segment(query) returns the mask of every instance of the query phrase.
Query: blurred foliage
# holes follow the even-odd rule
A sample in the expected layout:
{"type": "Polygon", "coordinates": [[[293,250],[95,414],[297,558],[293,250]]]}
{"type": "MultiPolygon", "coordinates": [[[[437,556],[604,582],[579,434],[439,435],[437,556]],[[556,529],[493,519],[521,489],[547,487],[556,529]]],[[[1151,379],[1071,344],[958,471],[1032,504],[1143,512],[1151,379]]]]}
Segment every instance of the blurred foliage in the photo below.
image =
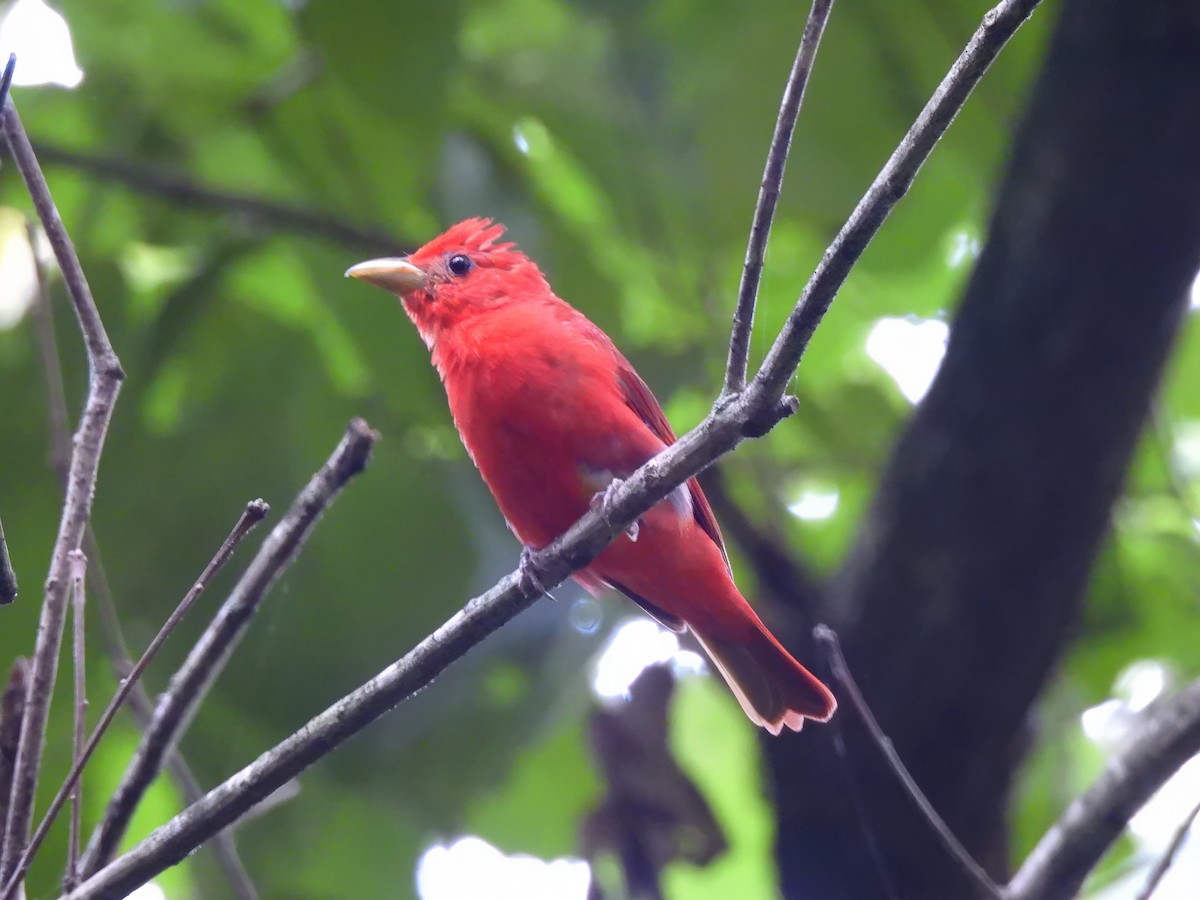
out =
{"type": "MultiPolygon", "coordinates": [[[[803,19],[804,4],[522,0],[398,4],[381,0],[61,0],[86,78],[78,90],[17,90],[28,131],[43,143],[179,173],[199,184],[284,202],[386,232],[412,247],[465,215],[493,215],[546,270],[559,293],[593,317],[631,354],[681,430],[699,419],[720,382],[728,322],[765,150],[803,19]]],[[[413,645],[469,597],[512,568],[518,552],[455,438],[428,356],[395,304],[340,275],[371,250],[318,239],[242,213],[203,210],[69,166],[49,165],[49,177],[128,375],[102,465],[94,520],[131,643],[142,646],[206,561],[246,500],[263,495],[279,514],[357,414],[385,435],[366,474],[344,494],[268,601],[182,745],[205,784],[215,784],[413,645]]],[[[569,614],[578,589],[566,588],[493,637],[416,698],[302,777],[299,796],[237,829],[245,861],[267,897],[405,896],[416,858],[433,841],[475,831],[504,850],[558,856],[576,851],[575,825],[597,790],[582,737],[592,659],[625,603],[607,601],[600,629],[575,630],[569,614]]],[[[944,316],[952,307],[986,223],[989,199],[1053,14],[1052,3],[1019,35],[981,86],[833,306],[795,380],[800,414],[724,463],[733,491],[754,517],[820,571],[839,562],[909,405],[863,349],[870,326],[882,316],[944,316]],[[830,519],[802,522],[785,510],[801,484],[837,488],[841,501],[830,519]]],[[[1014,853],[1026,849],[1096,762],[1079,731],[1079,711],[1108,697],[1116,674],[1133,659],[1158,657],[1180,675],[1196,674],[1200,449],[1181,459],[1178,440],[1200,417],[1200,317],[1193,316],[1095,580],[1088,616],[1050,704],[1017,808],[1014,853]]],[[[800,123],[768,258],[753,352],[764,352],[822,250],[990,4],[865,0],[835,8],[800,123]]],[[[42,381],[30,318],[0,334],[4,444],[0,505],[24,596],[0,615],[0,660],[31,651],[38,591],[60,510],[48,461],[42,381]]],[[[671,897],[730,896],[730,883],[770,892],[770,808],[759,792],[755,737],[722,690],[686,683],[676,712],[680,757],[710,795],[735,847],[712,873],[672,872],[671,897]]],[[[58,283],[52,286],[70,396],[77,409],[86,379],[78,334],[58,283]]],[[[121,770],[134,734],[123,730],[93,764],[88,816],[121,770]]],[[[175,636],[148,678],[158,690],[204,623],[202,610],[175,636]]],[[[188,863],[164,885],[221,896],[211,863],[188,863]]],[[[52,891],[65,838],[59,831],[35,872],[33,896],[52,891]]],[[[66,693],[56,703],[48,771],[64,770],[66,693]]],[[[163,788],[136,823],[142,835],[179,802],[163,788]]],[[[8,166],[0,175],[0,204],[28,210],[23,188],[8,166]]],[[[89,669],[94,704],[113,689],[103,665],[89,669]]],[[[237,571],[212,584],[204,610],[212,610],[237,571]]]]}

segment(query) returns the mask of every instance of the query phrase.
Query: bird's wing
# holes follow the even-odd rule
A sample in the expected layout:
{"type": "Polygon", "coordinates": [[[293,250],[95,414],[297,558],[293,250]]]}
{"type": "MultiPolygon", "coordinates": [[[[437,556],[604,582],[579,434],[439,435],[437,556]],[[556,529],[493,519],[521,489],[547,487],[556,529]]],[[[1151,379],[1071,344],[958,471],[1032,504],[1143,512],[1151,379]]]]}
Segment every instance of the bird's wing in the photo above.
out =
{"type": "MultiPolygon", "coordinates": [[[[667,445],[674,444],[676,437],[657,400],[649,388],[627,361],[621,358],[618,370],[618,380],[626,402],[657,438],[667,445]]],[[[697,480],[693,478],[686,482],[691,495],[693,515],[698,525],[719,547],[728,569],[729,562],[719,527],[712,509],[697,480]]]]}

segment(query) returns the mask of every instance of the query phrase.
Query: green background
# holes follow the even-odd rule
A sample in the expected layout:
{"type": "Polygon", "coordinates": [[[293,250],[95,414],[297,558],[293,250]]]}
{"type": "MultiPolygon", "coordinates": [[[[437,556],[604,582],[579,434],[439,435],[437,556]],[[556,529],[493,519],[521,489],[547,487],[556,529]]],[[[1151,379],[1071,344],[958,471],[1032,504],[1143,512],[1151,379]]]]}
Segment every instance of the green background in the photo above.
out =
{"type": "MultiPolygon", "coordinates": [[[[654,388],[678,432],[699,421],[720,384],[730,314],[765,150],[806,9],[762,0],[743,3],[532,0],[481,2],[73,0],[62,4],[86,78],[78,90],[16,89],[15,96],[34,141],[96,159],[131,162],[135,183],[156,167],[219,190],[277,201],[374,229],[410,249],[466,215],[495,216],[543,267],[558,292],[612,334],[654,388]]],[[[217,783],[402,653],[515,564],[518,551],[456,438],[424,347],[394,301],[341,275],[380,246],[302,233],[288,221],[193,205],[75,165],[46,163],[52,191],[76,244],[127,377],[101,466],[94,521],[130,642],[142,647],[214,550],[247,499],[264,496],[280,514],[357,414],[383,434],[367,472],[347,489],[268,600],[182,745],[205,784],[217,783]]],[[[236,830],[245,862],[266,897],[407,896],[417,856],[432,842],[475,832],[504,850],[551,857],[577,853],[576,825],[599,791],[583,739],[593,661],[614,624],[633,611],[624,600],[604,600],[597,630],[572,627],[580,590],[570,586],[495,635],[412,700],[301,777],[299,795],[236,830]]],[[[970,269],[954,248],[981,238],[999,170],[1053,17],[1049,3],[1003,54],[835,301],[793,383],[801,412],[723,463],[737,501],[819,572],[841,559],[909,404],[863,348],[880,316],[944,316],[970,269]],[[838,489],[841,503],[831,519],[803,523],[785,510],[806,485],[838,489]]],[[[1197,475],[1176,463],[1176,439],[1200,417],[1200,342],[1194,315],[1094,579],[1087,621],[1046,707],[1046,724],[1014,813],[1018,857],[1098,768],[1100,753],[1080,735],[1078,713],[1109,696],[1116,676],[1134,659],[1156,658],[1178,674],[1196,673],[1197,475]]],[[[769,252],[752,350],[763,353],[825,246],[978,22],[987,3],[862,1],[836,7],[802,115],[769,252]]],[[[0,613],[0,660],[31,652],[39,595],[59,511],[32,320],[0,333],[0,510],[24,594],[0,613]]],[[[672,871],[670,897],[730,897],[731,886],[770,893],[770,806],[758,791],[758,744],[729,697],[709,682],[690,680],[675,708],[675,745],[722,818],[735,849],[710,872],[672,871]]],[[[88,772],[86,818],[94,820],[134,745],[136,730],[121,721],[88,772]]],[[[254,537],[151,669],[148,686],[160,690],[257,541],[254,537]]],[[[78,333],[57,282],[51,286],[73,412],[87,377],[78,333]]],[[[160,878],[173,896],[219,896],[224,886],[203,854],[160,878]]],[[[64,689],[55,704],[47,771],[66,770],[69,702],[64,689]]],[[[56,886],[65,837],[59,828],[34,872],[33,897],[56,886]]],[[[180,807],[173,789],[160,787],[134,824],[139,838],[180,807]]],[[[89,683],[95,711],[113,689],[94,636],[89,683]]],[[[12,167],[0,170],[0,204],[29,209],[12,167]]]]}

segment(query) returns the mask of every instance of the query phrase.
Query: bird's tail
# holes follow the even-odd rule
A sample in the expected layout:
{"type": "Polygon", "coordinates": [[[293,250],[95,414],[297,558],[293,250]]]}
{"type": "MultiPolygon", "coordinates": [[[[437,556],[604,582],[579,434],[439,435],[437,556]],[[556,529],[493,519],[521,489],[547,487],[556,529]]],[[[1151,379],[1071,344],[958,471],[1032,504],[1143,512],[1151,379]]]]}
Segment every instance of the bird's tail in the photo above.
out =
{"type": "Polygon", "coordinates": [[[820,680],[794,659],[755,616],[753,630],[733,638],[692,631],[708,656],[726,681],[748,717],[774,735],[778,735],[784,726],[799,732],[806,717],[823,722],[832,716],[837,706],[834,696],[820,680]]]}

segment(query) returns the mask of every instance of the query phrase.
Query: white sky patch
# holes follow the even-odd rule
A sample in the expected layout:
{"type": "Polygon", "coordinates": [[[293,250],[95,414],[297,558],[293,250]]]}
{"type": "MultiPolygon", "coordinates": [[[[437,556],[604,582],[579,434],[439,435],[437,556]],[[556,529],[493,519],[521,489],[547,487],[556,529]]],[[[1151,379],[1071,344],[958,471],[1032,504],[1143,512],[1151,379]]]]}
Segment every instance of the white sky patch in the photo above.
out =
{"type": "Polygon", "coordinates": [[[876,321],[867,337],[865,349],[869,357],[893,379],[906,398],[913,404],[918,403],[928,390],[944,356],[949,333],[949,325],[939,320],[914,317],[902,318],[887,317],[876,321]]]}
{"type": "Polygon", "coordinates": [[[807,521],[819,521],[827,519],[834,515],[838,507],[840,496],[836,489],[805,489],[800,492],[795,500],[788,505],[789,512],[798,518],[807,521]]]}
{"type": "MultiPolygon", "coordinates": [[[[1178,826],[1200,799],[1200,755],[1187,762],[1131,820],[1130,828],[1133,833],[1148,844],[1160,846],[1164,850],[1172,838],[1178,826]]],[[[1200,865],[1192,869],[1200,872],[1200,865]]]]}
{"type": "Polygon", "coordinates": [[[1182,474],[1192,480],[1200,479],[1200,421],[1193,420],[1177,423],[1174,429],[1174,439],[1172,451],[1175,463],[1182,474]]]}
{"type": "MultiPolygon", "coordinates": [[[[1128,873],[1103,889],[1089,895],[1092,900],[1131,900],[1140,897],[1151,869],[1165,852],[1180,825],[1200,798],[1200,757],[1193,757],[1130,820],[1129,831],[1135,847],[1128,873]]],[[[1200,883],[1200,832],[1194,824],[1170,867],[1154,893],[1154,900],[1196,900],[1196,885],[1200,883]]]]}
{"type": "Polygon", "coordinates": [[[0,21],[0,65],[6,62],[10,53],[17,53],[17,63],[13,78],[13,86],[55,85],[73,89],[81,82],[84,74],[76,60],[69,28],[64,17],[41,0],[15,0],[0,21]]]}
{"type": "Polygon", "coordinates": [[[1081,715],[1081,725],[1086,737],[1094,743],[1103,744],[1115,743],[1116,739],[1124,730],[1119,720],[1126,707],[1120,700],[1110,699],[1087,709],[1081,715]]]}
{"type": "MultiPolygon", "coordinates": [[[[1089,895],[1094,900],[1132,900],[1140,894],[1151,868],[1164,853],[1180,824],[1200,798],[1200,757],[1193,757],[1155,794],[1130,821],[1129,831],[1135,845],[1134,856],[1128,871],[1114,882],[1089,895]]],[[[1088,738],[1110,754],[1119,750],[1133,731],[1141,726],[1139,714],[1165,691],[1170,681],[1170,671],[1156,660],[1141,660],[1130,665],[1118,676],[1114,688],[1114,697],[1085,711],[1082,716],[1083,729],[1088,738]]],[[[1200,883],[1200,833],[1193,833],[1182,847],[1172,866],[1155,893],[1155,900],[1195,900],[1195,884],[1200,883]]]]}
{"type": "Polygon", "coordinates": [[[24,216],[14,209],[0,208],[0,331],[7,330],[18,324],[36,299],[37,279],[33,250],[29,242],[24,216]]]}
{"type": "Polygon", "coordinates": [[[1200,310],[1200,274],[1198,274],[1192,285],[1190,293],[1190,310],[1195,311],[1200,310]]]}
{"type": "Polygon", "coordinates": [[[1166,690],[1170,681],[1170,674],[1166,666],[1155,660],[1140,660],[1129,665],[1118,676],[1114,685],[1114,697],[1084,711],[1080,717],[1085,736],[1109,751],[1118,747],[1125,741],[1129,728],[1137,725],[1137,714],[1144,710],[1166,690]]]}
{"type": "Polygon", "coordinates": [[[1133,713],[1141,712],[1162,694],[1168,685],[1169,675],[1167,668],[1161,663],[1155,660],[1142,660],[1129,665],[1116,680],[1115,693],[1133,713]]]}
{"type": "Polygon", "coordinates": [[[680,650],[675,655],[672,662],[673,669],[676,675],[695,675],[703,673],[707,667],[707,662],[702,654],[688,650],[680,650]]]}
{"type": "Polygon", "coordinates": [[[166,900],[166,892],[158,885],[153,880],[135,889],[127,896],[127,900],[166,900]]]}
{"type": "Polygon", "coordinates": [[[528,155],[530,150],[529,140],[522,129],[519,124],[513,126],[512,135],[514,144],[518,151],[524,155],[528,155]]]}
{"type": "Polygon", "coordinates": [[[194,270],[192,254],[185,248],[160,246],[134,241],[127,245],[118,260],[122,272],[136,291],[153,291],[165,286],[182,280],[194,270]]]}
{"type": "Polygon", "coordinates": [[[676,674],[695,674],[704,670],[705,664],[699,653],[681,649],[678,636],[647,618],[628,619],[617,628],[596,662],[592,682],[593,691],[601,698],[612,699],[627,696],[631,685],[646,667],[658,663],[670,662],[676,674]]]}
{"type": "Polygon", "coordinates": [[[961,230],[954,233],[951,237],[946,259],[947,266],[952,269],[958,269],[968,262],[972,262],[978,255],[980,248],[979,238],[967,231],[961,230]]]}
{"type": "Polygon", "coordinates": [[[546,861],[529,855],[507,855],[477,836],[465,836],[448,845],[436,845],[427,850],[418,861],[416,872],[417,889],[421,900],[578,900],[586,900],[590,879],[590,869],[585,861],[567,858],[546,861]]]}

